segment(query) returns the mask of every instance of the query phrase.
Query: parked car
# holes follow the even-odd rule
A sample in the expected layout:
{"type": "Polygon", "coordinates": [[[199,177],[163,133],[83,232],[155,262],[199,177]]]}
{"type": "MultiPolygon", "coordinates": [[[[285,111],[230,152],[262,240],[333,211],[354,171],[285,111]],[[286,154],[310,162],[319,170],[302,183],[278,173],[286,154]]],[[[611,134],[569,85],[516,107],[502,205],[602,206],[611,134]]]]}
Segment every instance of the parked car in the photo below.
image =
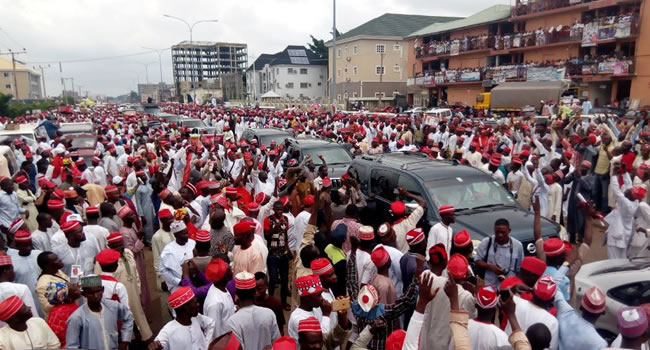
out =
{"type": "Polygon", "coordinates": [[[273,140],[278,144],[284,143],[285,140],[294,136],[289,132],[281,129],[271,128],[253,128],[244,130],[244,131],[241,137],[249,142],[256,138],[258,145],[265,145],[268,147],[273,140]]]}
{"type": "Polygon", "coordinates": [[[46,136],[47,138],[47,133],[44,127],[43,127],[33,123],[29,123],[25,124],[13,124],[11,129],[6,128],[5,130],[0,131],[0,144],[8,145],[16,139],[21,139],[34,149],[36,149],[37,140],[39,136],[46,136]]]}
{"type": "Polygon", "coordinates": [[[194,118],[180,118],[178,122],[179,126],[189,128],[191,133],[198,134],[212,134],[215,132],[215,128],[207,125],[203,120],[194,118]]]}
{"type": "Polygon", "coordinates": [[[597,286],[606,296],[606,311],[598,320],[595,326],[599,333],[608,341],[612,340],[618,335],[617,320],[617,313],[620,308],[627,306],[637,306],[650,302],[650,257],[629,259],[608,259],[583,265],[575,278],[576,300],[580,300],[589,288],[597,286]]]}
{"type": "Polygon", "coordinates": [[[322,165],[322,160],[318,157],[322,155],[326,162],[328,167],[328,176],[332,179],[333,187],[337,189],[340,185],[340,178],[345,173],[348,166],[353,158],[349,151],[344,147],[338,143],[317,139],[289,139],[287,147],[287,151],[290,156],[297,155],[295,159],[299,162],[303,161],[308,153],[316,166],[322,165]]]}
{"type": "MultiPolygon", "coordinates": [[[[496,219],[505,218],[510,222],[511,236],[522,242],[525,254],[534,255],[536,251],[532,229],[534,216],[519,205],[511,194],[491,177],[480,170],[469,166],[461,165],[456,162],[429,159],[418,153],[403,153],[399,152],[373,156],[356,157],[350,165],[348,173],[359,182],[363,193],[368,199],[369,220],[375,227],[389,220],[388,216],[390,204],[398,198],[397,187],[403,187],[412,193],[422,196],[427,204],[426,212],[419,224],[425,231],[441,220],[437,209],[442,205],[453,205],[456,209],[456,223],[452,225],[453,232],[467,229],[474,241],[493,235],[493,226],[496,219]]],[[[542,218],[542,234],[545,238],[560,235],[561,228],[555,222],[542,218]]],[[[413,201],[405,201],[406,206],[414,208],[417,204],[413,201]]]]}
{"type": "Polygon", "coordinates": [[[167,123],[178,122],[180,118],[179,116],[175,114],[165,113],[159,113],[157,116],[161,121],[167,123]]]}

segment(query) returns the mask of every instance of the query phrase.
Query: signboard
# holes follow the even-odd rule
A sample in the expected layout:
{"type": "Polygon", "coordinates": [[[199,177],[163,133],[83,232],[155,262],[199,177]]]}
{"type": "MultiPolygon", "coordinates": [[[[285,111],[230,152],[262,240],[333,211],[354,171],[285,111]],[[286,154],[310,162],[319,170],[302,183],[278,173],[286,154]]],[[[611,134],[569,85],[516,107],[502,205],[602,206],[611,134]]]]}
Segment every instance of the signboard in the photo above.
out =
{"type": "Polygon", "coordinates": [[[448,70],[450,71],[446,71],[445,74],[446,82],[456,82],[457,80],[457,72],[454,70],[448,70]]]}
{"type": "Polygon", "coordinates": [[[599,28],[598,23],[594,22],[585,25],[584,27],[581,47],[587,47],[596,46],[596,42],[598,39],[598,30],[599,28]]]}
{"type": "Polygon", "coordinates": [[[415,80],[415,84],[418,85],[423,85],[424,79],[424,77],[417,77],[415,80]]]}
{"type": "Polygon", "coordinates": [[[565,68],[556,69],[555,67],[532,67],[528,68],[527,75],[527,81],[555,81],[564,79],[564,77],[566,70],[565,68]]]}
{"type": "Polygon", "coordinates": [[[445,82],[445,75],[441,73],[437,73],[434,77],[434,81],[436,84],[440,84],[445,82]]]}
{"type": "Polygon", "coordinates": [[[423,85],[429,85],[433,84],[433,77],[431,76],[425,76],[423,80],[423,85]]]}
{"type": "Polygon", "coordinates": [[[627,61],[614,61],[610,62],[600,62],[598,65],[598,73],[606,74],[621,75],[627,75],[629,71],[629,65],[627,61]]]}
{"type": "Polygon", "coordinates": [[[475,71],[473,72],[462,72],[460,77],[460,81],[480,81],[480,73],[479,71],[475,71]]]}

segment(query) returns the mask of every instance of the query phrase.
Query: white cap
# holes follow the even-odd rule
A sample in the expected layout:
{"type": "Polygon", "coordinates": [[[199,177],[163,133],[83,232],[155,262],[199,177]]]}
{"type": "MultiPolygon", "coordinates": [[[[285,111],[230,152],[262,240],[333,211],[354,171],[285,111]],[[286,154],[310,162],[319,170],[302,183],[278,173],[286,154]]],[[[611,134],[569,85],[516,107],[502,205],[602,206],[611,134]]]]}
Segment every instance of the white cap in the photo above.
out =
{"type": "Polygon", "coordinates": [[[182,221],[173,221],[170,226],[170,230],[172,234],[174,234],[181,231],[186,229],[186,226],[184,222],[182,221]]]}

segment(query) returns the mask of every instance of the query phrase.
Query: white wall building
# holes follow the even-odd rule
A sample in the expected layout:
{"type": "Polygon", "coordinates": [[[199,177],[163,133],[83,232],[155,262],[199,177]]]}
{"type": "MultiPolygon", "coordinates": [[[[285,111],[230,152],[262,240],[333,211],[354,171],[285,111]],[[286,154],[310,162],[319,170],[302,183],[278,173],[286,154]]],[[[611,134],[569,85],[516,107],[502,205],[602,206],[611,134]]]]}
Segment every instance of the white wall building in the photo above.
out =
{"type": "Polygon", "coordinates": [[[273,55],[263,54],[246,70],[247,93],[250,100],[259,100],[262,95],[269,91],[273,91],[283,99],[310,100],[324,99],[327,95],[327,78],[328,71],[327,60],[319,58],[314,52],[301,46],[289,46],[284,50],[273,55]]]}

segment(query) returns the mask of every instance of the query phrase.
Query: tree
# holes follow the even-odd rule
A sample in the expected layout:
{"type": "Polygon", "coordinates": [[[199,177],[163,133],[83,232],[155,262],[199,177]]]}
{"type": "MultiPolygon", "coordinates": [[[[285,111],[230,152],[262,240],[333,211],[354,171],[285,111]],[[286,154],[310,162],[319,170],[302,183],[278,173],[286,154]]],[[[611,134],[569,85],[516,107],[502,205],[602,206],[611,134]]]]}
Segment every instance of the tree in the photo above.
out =
{"type": "Polygon", "coordinates": [[[139,103],[140,101],[140,97],[138,93],[134,91],[130,91],[129,95],[129,99],[131,103],[139,103]]]}
{"type": "MultiPolygon", "coordinates": [[[[328,59],[328,48],[325,44],[325,40],[316,38],[312,35],[310,35],[312,42],[308,44],[309,48],[317,54],[319,58],[324,59],[328,59]]],[[[341,35],[341,34],[337,29],[336,31],[336,37],[342,36],[341,35]]]]}
{"type": "Polygon", "coordinates": [[[11,94],[4,94],[0,93],[0,116],[9,116],[9,103],[13,97],[11,94]]]}

